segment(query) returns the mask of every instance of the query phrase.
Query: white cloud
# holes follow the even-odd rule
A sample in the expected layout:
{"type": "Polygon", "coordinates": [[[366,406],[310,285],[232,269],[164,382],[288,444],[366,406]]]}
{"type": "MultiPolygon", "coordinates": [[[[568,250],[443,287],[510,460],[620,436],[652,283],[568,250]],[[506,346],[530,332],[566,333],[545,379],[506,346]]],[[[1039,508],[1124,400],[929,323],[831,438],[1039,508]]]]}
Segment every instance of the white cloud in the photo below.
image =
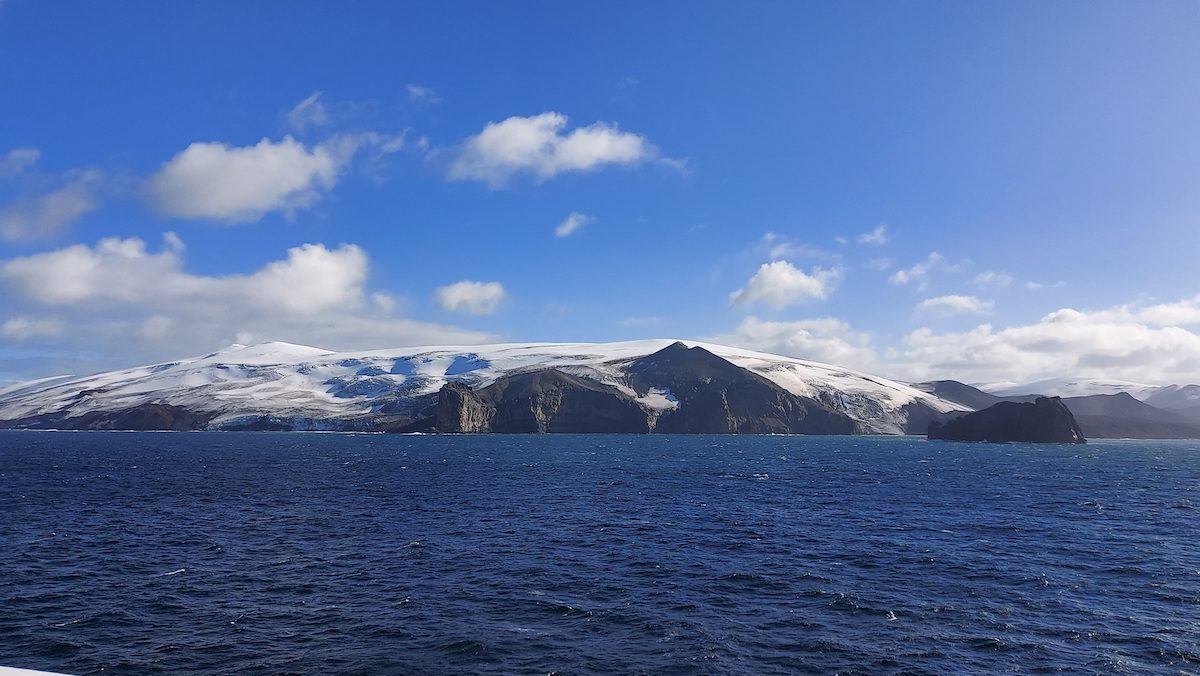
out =
{"type": "Polygon", "coordinates": [[[864,233],[858,236],[857,241],[859,244],[880,245],[887,243],[890,238],[887,231],[887,226],[884,224],[880,224],[870,232],[864,233]]]}
{"type": "Polygon", "coordinates": [[[925,299],[917,305],[917,312],[952,315],[969,314],[979,314],[989,312],[994,306],[994,302],[987,300],[982,300],[975,296],[961,295],[947,295],[938,297],[925,299]]]}
{"type": "Polygon", "coordinates": [[[840,262],[840,255],[803,243],[797,242],[789,238],[774,232],[767,232],[755,247],[751,248],[747,253],[757,257],[765,254],[768,259],[773,261],[791,258],[801,258],[818,259],[836,262],[840,262]]]}
{"type": "Polygon", "coordinates": [[[41,155],[40,149],[32,147],[20,147],[11,150],[0,157],[0,178],[9,178],[20,175],[27,169],[38,161],[41,155]]]}
{"type": "Polygon", "coordinates": [[[733,333],[712,337],[713,342],[742,347],[870,371],[878,368],[878,361],[875,351],[871,346],[868,334],[854,331],[842,320],[826,318],[797,321],[764,321],[752,316],[744,319],[733,333]]]}
{"type": "Polygon", "coordinates": [[[432,89],[428,87],[415,84],[407,84],[406,87],[409,102],[428,104],[437,104],[442,102],[442,98],[432,89]]]}
{"type": "Polygon", "coordinates": [[[895,264],[893,258],[881,257],[879,258],[874,258],[867,261],[864,265],[870,269],[880,271],[885,271],[889,269],[895,264]]]}
{"type": "Polygon", "coordinates": [[[611,165],[628,166],[652,159],[665,160],[648,140],[641,135],[621,131],[616,125],[599,122],[564,133],[568,118],[556,111],[529,117],[511,117],[500,122],[489,123],[478,135],[468,138],[450,167],[449,178],[453,180],[478,180],[496,189],[502,186],[513,176],[523,172],[531,174],[539,181],[546,180],[564,172],[596,170],[611,165]]]}
{"type": "Polygon", "coordinates": [[[713,337],[714,341],[843,365],[910,381],[953,379],[969,383],[1025,382],[1052,377],[1104,378],[1163,384],[1200,382],[1200,295],[1178,301],[1154,304],[1131,304],[1093,311],[1064,308],[1047,314],[1034,323],[1000,328],[986,322],[964,332],[938,332],[925,326],[911,332],[895,348],[874,348],[870,337],[834,318],[796,322],[768,322],[749,317],[732,334],[713,337]]]}
{"type": "Polygon", "coordinates": [[[302,134],[308,130],[326,125],[330,122],[330,115],[322,99],[322,92],[316,91],[308,97],[296,104],[286,115],[287,122],[289,127],[302,134]]]}
{"type": "Polygon", "coordinates": [[[1027,281],[1024,285],[1026,289],[1035,291],[1047,288],[1060,288],[1066,285],[1065,281],[1060,281],[1050,284],[1042,283],[1034,281],[1027,281]]]}
{"type": "Polygon", "coordinates": [[[1200,324],[1200,296],[1175,302],[1153,305],[1125,305],[1098,311],[1084,311],[1068,308],[1052,311],[1033,324],[997,329],[985,323],[967,332],[938,334],[927,328],[917,329],[906,338],[901,357],[916,378],[945,377],[971,382],[1020,382],[1049,377],[1110,378],[1153,383],[1186,383],[1200,381],[1200,334],[1185,327],[1200,324]]]}
{"type": "Polygon", "coordinates": [[[17,341],[23,341],[38,338],[56,338],[62,335],[65,325],[63,321],[56,319],[38,319],[26,317],[13,317],[0,326],[0,337],[17,341]]]}
{"type": "Polygon", "coordinates": [[[141,239],[103,239],[93,248],[82,244],[8,261],[0,265],[0,281],[6,282],[23,297],[45,305],[90,306],[134,303],[147,307],[169,307],[178,303],[231,303],[254,306],[262,310],[309,315],[336,308],[353,307],[359,303],[368,268],[366,255],[358,246],[344,245],[332,250],[318,244],[307,244],[290,249],[286,259],[269,263],[252,275],[220,277],[195,276],[184,272],[180,250],[171,247],[152,254],[141,239]]]}
{"type": "Polygon", "coordinates": [[[947,266],[946,260],[939,252],[931,252],[927,258],[909,268],[896,271],[889,280],[893,285],[901,285],[915,283],[921,290],[927,286],[929,273],[938,268],[947,266]]]}
{"type": "Polygon", "coordinates": [[[737,305],[760,303],[776,309],[809,300],[826,298],[838,285],[841,275],[840,269],[825,269],[818,267],[807,273],[794,267],[789,261],[774,261],[762,265],[745,286],[730,294],[730,304],[737,305]]]}
{"type": "Polygon", "coordinates": [[[590,224],[594,220],[592,216],[587,215],[577,212],[572,212],[555,228],[555,236],[559,238],[567,237],[586,225],[590,224]]]}
{"type": "Polygon", "coordinates": [[[176,253],[181,253],[185,251],[186,246],[182,239],[174,232],[168,231],[163,234],[164,245],[170,250],[176,253]]]}
{"type": "Polygon", "coordinates": [[[371,301],[382,314],[389,315],[395,310],[398,305],[398,301],[390,294],[383,292],[376,292],[370,295],[371,301]]]}
{"type": "Polygon", "coordinates": [[[288,136],[277,142],[264,138],[254,146],[232,147],[223,143],[194,143],[167,162],[146,184],[148,194],[159,210],[168,215],[184,218],[214,219],[229,222],[255,222],[269,212],[280,211],[288,215],[313,206],[323,194],[334,187],[360,149],[370,147],[383,154],[398,151],[403,139],[368,132],[335,136],[310,148],[288,136]]]}
{"type": "Polygon", "coordinates": [[[498,282],[482,282],[465,280],[436,289],[436,299],[443,308],[452,312],[463,312],[476,315],[491,314],[495,312],[506,297],[506,293],[502,285],[498,282]]]}
{"type": "Polygon", "coordinates": [[[627,317],[617,321],[617,324],[623,327],[632,328],[649,326],[661,324],[663,320],[659,317],[653,316],[634,316],[627,317]]]}
{"type": "Polygon", "coordinates": [[[41,195],[17,200],[13,203],[0,207],[0,238],[11,241],[27,240],[57,235],[99,206],[96,196],[96,190],[102,175],[94,169],[75,173],[67,184],[41,195]]]}
{"type": "Polygon", "coordinates": [[[989,270],[981,272],[974,277],[974,284],[981,286],[986,286],[1007,287],[1015,280],[1012,275],[1003,271],[993,271],[989,270]]]}
{"type": "Polygon", "coordinates": [[[106,238],[94,246],[78,245],[0,262],[0,296],[25,310],[16,324],[12,318],[0,336],[12,340],[55,332],[80,350],[103,353],[110,366],[203,353],[243,338],[243,342],[282,340],[339,349],[363,349],[427,343],[477,343],[494,337],[489,334],[388,316],[390,296],[365,289],[370,260],[361,248],[347,243],[334,248],[315,243],[290,248],[286,256],[245,274],[221,276],[196,275],[185,271],[183,243],[167,236],[163,250],[151,251],[141,239],[106,238]]]}

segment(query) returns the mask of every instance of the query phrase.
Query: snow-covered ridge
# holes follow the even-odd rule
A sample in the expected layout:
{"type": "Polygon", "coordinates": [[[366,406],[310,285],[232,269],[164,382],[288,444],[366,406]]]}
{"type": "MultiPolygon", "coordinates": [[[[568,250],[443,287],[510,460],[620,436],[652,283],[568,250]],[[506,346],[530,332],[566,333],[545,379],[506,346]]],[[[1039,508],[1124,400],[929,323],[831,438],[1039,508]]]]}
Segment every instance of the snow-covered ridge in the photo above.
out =
{"type": "Polygon", "coordinates": [[[1164,388],[1158,386],[1112,379],[1056,378],[1050,378],[1021,384],[1005,383],[983,385],[979,388],[994,395],[1005,397],[1037,394],[1049,396],[1074,397],[1097,395],[1110,395],[1124,392],[1143,401],[1156,391],[1164,388]]]}
{"type": "MultiPolygon", "coordinates": [[[[215,415],[214,426],[254,414],[328,421],[371,415],[438,391],[446,382],[459,381],[477,388],[514,373],[551,368],[607,384],[636,397],[625,382],[624,369],[631,361],[659,350],[677,341],[663,339],[607,343],[519,343],[461,346],[430,346],[347,352],[276,342],[249,346],[235,345],[222,351],[198,357],[82,377],[59,377],[15,385],[0,391],[0,421],[64,412],[73,417],[96,411],[118,411],[150,403],[168,404],[215,415]]],[[[902,383],[822,363],[695,341],[681,341],[690,347],[699,346],[764,377],[795,394],[817,399],[850,415],[874,433],[901,433],[905,425],[904,405],[919,402],[940,413],[962,407],[902,383]]],[[[678,406],[670,392],[652,391],[640,401],[650,410],[678,406]]]]}

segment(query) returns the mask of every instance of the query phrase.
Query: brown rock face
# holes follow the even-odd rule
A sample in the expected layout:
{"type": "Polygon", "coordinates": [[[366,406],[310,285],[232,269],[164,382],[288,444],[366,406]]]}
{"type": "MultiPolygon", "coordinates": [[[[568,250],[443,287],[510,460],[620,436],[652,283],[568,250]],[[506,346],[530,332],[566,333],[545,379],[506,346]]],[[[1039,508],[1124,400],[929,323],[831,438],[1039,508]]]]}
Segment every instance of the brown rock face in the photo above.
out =
{"type": "Polygon", "coordinates": [[[435,426],[438,431],[446,433],[485,433],[491,431],[491,421],[495,413],[495,407],[487,403],[467,386],[461,383],[446,383],[439,392],[435,413],[435,426]]]}
{"type": "Polygon", "coordinates": [[[648,433],[650,429],[649,415],[637,402],[613,388],[550,369],[504,378],[479,392],[482,396],[493,401],[497,412],[493,428],[495,432],[518,433],[533,432],[548,433],[648,433]]]}
{"type": "Polygon", "coordinates": [[[441,389],[435,412],[435,428],[440,432],[483,433],[649,433],[649,416],[636,402],[614,389],[551,369],[504,377],[476,392],[459,383],[449,383],[441,389]]]}

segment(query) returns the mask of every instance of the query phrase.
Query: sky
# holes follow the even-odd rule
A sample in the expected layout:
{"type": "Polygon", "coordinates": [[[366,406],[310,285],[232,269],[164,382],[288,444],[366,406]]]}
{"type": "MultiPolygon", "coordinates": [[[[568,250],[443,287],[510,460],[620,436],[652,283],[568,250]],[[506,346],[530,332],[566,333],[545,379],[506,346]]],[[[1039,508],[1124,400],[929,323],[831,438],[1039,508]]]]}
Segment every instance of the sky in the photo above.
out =
{"type": "Polygon", "coordinates": [[[279,340],[345,351],[427,344],[689,338],[755,348],[914,381],[941,378],[993,385],[1065,376],[1164,384],[1200,381],[1200,4],[1192,2],[594,2],[119,2],[0,0],[0,381],[99,371],[207,353],[233,344],[279,340]]]}

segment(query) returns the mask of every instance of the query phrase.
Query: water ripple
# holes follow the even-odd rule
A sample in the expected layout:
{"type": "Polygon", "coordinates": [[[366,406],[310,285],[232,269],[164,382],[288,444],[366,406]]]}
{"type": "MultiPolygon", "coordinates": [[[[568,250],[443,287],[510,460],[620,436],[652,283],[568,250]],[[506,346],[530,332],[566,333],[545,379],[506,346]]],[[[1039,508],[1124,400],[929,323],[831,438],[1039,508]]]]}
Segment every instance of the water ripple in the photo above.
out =
{"type": "Polygon", "coordinates": [[[1083,448],[933,444],[913,439],[790,437],[400,437],[279,434],[0,434],[0,664],[77,673],[542,673],[787,674],[800,672],[941,673],[1024,671],[1195,673],[1200,670],[1200,545],[1193,511],[1200,498],[1200,449],[1192,442],[1102,442],[1083,448]]]}

